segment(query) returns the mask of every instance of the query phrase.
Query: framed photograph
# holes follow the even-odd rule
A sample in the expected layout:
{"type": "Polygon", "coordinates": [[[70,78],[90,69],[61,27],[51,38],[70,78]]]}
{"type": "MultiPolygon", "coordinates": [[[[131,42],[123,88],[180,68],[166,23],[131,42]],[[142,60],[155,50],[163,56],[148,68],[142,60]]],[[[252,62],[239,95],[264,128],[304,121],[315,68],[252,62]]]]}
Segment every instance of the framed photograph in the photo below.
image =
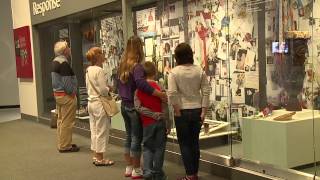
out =
{"type": "Polygon", "coordinates": [[[169,27],[166,27],[162,28],[161,38],[164,39],[169,39],[170,37],[170,31],[169,27]]]}
{"type": "Polygon", "coordinates": [[[267,64],[274,64],[274,60],[273,56],[267,56],[267,64]]]}
{"type": "Polygon", "coordinates": [[[179,26],[174,26],[170,27],[170,38],[179,38],[180,36],[179,26]]]}
{"type": "Polygon", "coordinates": [[[180,17],[183,17],[183,3],[182,1],[178,1],[178,2],[170,4],[169,4],[168,8],[169,12],[169,19],[176,19],[180,17]]]}
{"type": "Polygon", "coordinates": [[[153,37],[148,37],[150,38],[146,38],[144,39],[145,45],[145,56],[148,57],[153,55],[154,43],[153,37]]]}
{"type": "Polygon", "coordinates": [[[227,62],[225,61],[221,61],[221,65],[220,78],[225,79],[223,78],[228,78],[228,71],[227,62]]]}
{"type": "Polygon", "coordinates": [[[247,54],[247,50],[245,49],[239,49],[238,53],[237,54],[237,62],[236,69],[239,70],[245,70],[245,62],[247,54]]]}
{"type": "Polygon", "coordinates": [[[138,36],[152,36],[156,35],[156,20],[155,16],[156,8],[154,7],[146,9],[143,10],[137,11],[136,12],[137,31],[138,36]]]}
{"type": "Polygon", "coordinates": [[[254,105],[253,100],[253,98],[256,91],[257,93],[257,89],[247,88],[245,88],[245,104],[249,106],[253,106],[254,105]]]}

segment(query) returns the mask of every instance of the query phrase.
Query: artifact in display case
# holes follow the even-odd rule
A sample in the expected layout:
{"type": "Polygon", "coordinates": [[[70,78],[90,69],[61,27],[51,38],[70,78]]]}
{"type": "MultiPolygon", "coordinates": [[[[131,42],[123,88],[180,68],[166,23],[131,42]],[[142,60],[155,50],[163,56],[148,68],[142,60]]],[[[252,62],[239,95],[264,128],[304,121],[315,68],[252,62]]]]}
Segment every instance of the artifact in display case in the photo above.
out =
{"type": "MultiPolygon", "coordinates": [[[[214,120],[205,119],[203,126],[200,131],[199,137],[200,141],[202,139],[206,139],[218,137],[227,135],[234,134],[237,132],[235,131],[230,131],[228,130],[229,122],[218,121],[214,120]]],[[[173,128],[168,136],[169,138],[177,140],[177,135],[176,128],[173,128]]]]}
{"type": "Polygon", "coordinates": [[[273,119],[273,120],[278,121],[285,121],[292,120],[292,116],[296,114],[296,112],[292,112],[288,113],[278,116],[274,118],[273,119]]]}
{"type": "Polygon", "coordinates": [[[306,55],[308,52],[308,40],[310,37],[309,32],[303,31],[288,31],[286,34],[286,41],[288,45],[289,50],[287,54],[285,54],[285,62],[282,64],[284,65],[282,73],[283,79],[283,86],[287,92],[288,96],[288,101],[285,107],[287,111],[301,111],[302,109],[301,105],[298,99],[298,94],[302,91],[305,74],[305,65],[306,55]]]}

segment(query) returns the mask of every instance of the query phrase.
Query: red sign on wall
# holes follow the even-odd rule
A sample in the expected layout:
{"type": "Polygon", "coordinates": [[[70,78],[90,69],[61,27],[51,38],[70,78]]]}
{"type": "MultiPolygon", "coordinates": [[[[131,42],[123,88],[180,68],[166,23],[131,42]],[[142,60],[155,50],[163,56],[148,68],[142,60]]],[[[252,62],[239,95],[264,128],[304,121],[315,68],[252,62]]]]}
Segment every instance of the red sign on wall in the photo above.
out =
{"type": "Polygon", "coordinates": [[[16,63],[17,77],[22,78],[33,78],[32,58],[31,50],[30,33],[29,26],[25,26],[20,28],[14,29],[14,39],[15,47],[16,63]]]}

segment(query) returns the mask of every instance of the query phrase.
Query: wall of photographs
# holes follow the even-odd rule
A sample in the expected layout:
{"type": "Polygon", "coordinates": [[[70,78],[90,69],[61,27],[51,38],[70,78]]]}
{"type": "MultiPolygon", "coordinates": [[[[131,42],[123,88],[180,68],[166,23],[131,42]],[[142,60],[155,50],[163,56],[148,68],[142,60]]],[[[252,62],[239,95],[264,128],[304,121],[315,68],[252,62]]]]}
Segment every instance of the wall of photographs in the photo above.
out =
{"type": "Polygon", "coordinates": [[[259,38],[265,38],[266,68],[267,83],[266,88],[268,104],[275,108],[281,108],[287,103],[288,96],[280,80],[284,59],[288,51],[288,45],[285,41],[285,32],[292,30],[316,32],[308,42],[309,50],[306,66],[306,75],[303,91],[300,98],[305,109],[320,106],[320,98],[319,94],[320,74],[317,69],[318,61],[314,61],[320,54],[319,36],[320,28],[319,13],[315,12],[310,20],[312,8],[320,7],[319,0],[312,4],[311,0],[291,1],[287,0],[281,1],[267,1],[261,0],[257,1],[235,0],[183,0],[179,1],[162,1],[153,7],[144,9],[136,12],[137,33],[145,41],[146,55],[146,60],[153,61],[158,66],[160,82],[166,87],[167,76],[171,68],[175,67],[173,56],[175,47],[181,42],[188,42],[194,51],[195,63],[204,69],[210,80],[212,92],[210,97],[211,103],[210,111],[207,118],[231,122],[236,130],[240,132],[240,118],[258,113],[259,105],[259,70],[258,47],[259,38]],[[265,22],[265,33],[263,37],[258,37],[258,15],[260,11],[264,12],[265,22]]]}
{"type": "Polygon", "coordinates": [[[174,66],[173,53],[176,46],[181,42],[185,42],[184,26],[183,17],[183,5],[181,0],[177,2],[168,4],[159,4],[159,6],[149,8],[137,11],[135,12],[136,20],[136,34],[144,39],[145,45],[146,61],[153,61],[156,65],[159,71],[158,76],[159,81],[167,88],[167,78],[170,71],[174,66]]]}
{"type": "Polygon", "coordinates": [[[101,42],[101,46],[107,60],[103,65],[104,73],[105,71],[105,76],[107,80],[107,84],[111,86],[115,87],[117,70],[119,65],[121,56],[124,50],[124,43],[123,32],[122,17],[120,16],[115,16],[113,17],[109,17],[101,20],[100,38],[101,42]]]}
{"type": "Polygon", "coordinates": [[[253,98],[259,87],[259,76],[256,56],[257,52],[257,46],[256,41],[257,35],[254,31],[255,20],[253,15],[245,10],[246,6],[239,1],[233,1],[228,4],[226,1],[188,1],[188,15],[189,19],[188,24],[188,35],[190,43],[195,52],[194,57],[205,70],[210,79],[212,90],[210,99],[212,103],[211,108],[211,118],[221,121],[227,121],[232,123],[232,127],[237,131],[239,136],[241,135],[240,122],[239,116],[252,115],[256,111],[253,105],[253,98]],[[231,112],[228,108],[231,102],[231,112]],[[228,116],[232,119],[227,120],[228,116]]]}
{"type": "MultiPolygon", "coordinates": [[[[176,1],[161,1],[152,7],[137,10],[135,14],[136,26],[136,32],[145,42],[146,61],[152,61],[157,65],[159,73],[158,79],[167,89],[167,78],[170,71],[175,65],[173,56],[175,47],[182,42],[189,42],[194,52],[195,63],[203,68],[208,76],[211,86],[211,93],[210,98],[211,102],[210,109],[207,114],[208,119],[231,123],[233,130],[237,131],[236,139],[241,139],[241,117],[257,114],[260,110],[259,82],[261,78],[259,74],[258,44],[260,39],[265,39],[266,43],[264,48],[266,57],[263,61],[266,67],[266,98],[267,105],[273,108],[281,108],[285,106],[288,100],[288,95],[283,85],[283,61],[289,55],[285,32],[290,31],[299,31],[320,32],[319,13],[314,13],[312,19],[312,0],[291,1],[287,0],[281,1],[269,1],[261,0],[257,1],[237,0],[180,0],[176,1]],[[258,18],[265,17],[265,24],[259,27],[258,18]],[[257,36],[261,27],[265,27],[263,36],[257,36]]],[[[308,40],[309,51],[306,66],[306,76],[303,90],[298,97],[305,108],[320,108],[320,74],[317,68],[319,64],[315,59],[319,56],[320,48],[319,42],[320,38],[320,33],[314,33],[312,39],[308,40]]],[[[313,8],[320,7],[320,2],[316,1],[313,8]]]]}
{"type": "Polygon", "coordinates": [[[257,29],[254,27],[256,19],[252,13],[246,12],[246,5],[239,1],[234,1],[230,2],[218,0],[190,0],[186,1],[177,1],[170,3],[162,1],[153,7],[136,11],[136,24],[137,34],[145,41],[146,57],[146,61],[152,61],[158,66],[159,76],[159,80],[166,89],[167,85],[167,77],[171,69],[175,66],[173,56],[175,47],[182,42],[188,42],[191,46],[194,52],[195,63],[203,68],[208,76],[211,86],[211,93],[210,97],[211,103],[209,110],[207,114],[207,119],[225,122],[231,122],[234,130],[237,131],[237,138],[241,140],[240,117],[254,114],[258,105],[255,100],[258,95],[259,87],[259,72],[257,62],[257,29]],[[230,102],[232,107],[230,112],[229,106],[230,102]],[[231,116],[231,120],[227,119],[231,116]]]}
{"type": "Polygon", "coordinates": [[[267,97],[268,101],[275,106],[281,107],[285,105],[288,99],[288,96],[286,91],[282,84],[281,74],[285,57],[288,53],[288,45],[285,41],[285,31],[305,31],[312,32],[312,38],[308,39],[308,51],[305,66],[306,74],[304,80],[303,91],[300,95],[300,99],[301,103],[304,108],[313,109],[311,108],[319,109],[320,100],[319,95],[319,82],[320,73],[317,67],[320,65],[318,60],[320,53],[320,35],[319,37],[320,29],[320,13],[316,11],[311,12],[313,7],[315,9],[320,8],[320,1],[302,0],[294,1],[284,0],[280,2],[270,2],[269,5],[271,9],[275,9],[275,12],[279,13],[266,12],[266,36],[267,46],[266,50],[267,58],[267,77],[268,81],[267,88],[267,97]],[[277,24],[276,19],[279,23],[277,24]]]}

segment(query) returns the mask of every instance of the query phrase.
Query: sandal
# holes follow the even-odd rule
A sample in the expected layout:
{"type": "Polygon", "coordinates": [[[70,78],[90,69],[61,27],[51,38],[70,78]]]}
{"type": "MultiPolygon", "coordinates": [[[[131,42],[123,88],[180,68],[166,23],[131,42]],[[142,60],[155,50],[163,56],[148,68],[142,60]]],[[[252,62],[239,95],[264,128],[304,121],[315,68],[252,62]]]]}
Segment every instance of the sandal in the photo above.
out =
{"type": "Polygon", "coordinates": [[[114,161],[112,161],[108,159],[103,159],[101,160],[96,160],[94,163],[95,166],[110,166],[114,165],[114,161]]]}
{"type": "Polygon", "coordinates": [[[97,158],[95,157],[92,158],[92,162],[94,165],[97,160],[97,158]]]}

